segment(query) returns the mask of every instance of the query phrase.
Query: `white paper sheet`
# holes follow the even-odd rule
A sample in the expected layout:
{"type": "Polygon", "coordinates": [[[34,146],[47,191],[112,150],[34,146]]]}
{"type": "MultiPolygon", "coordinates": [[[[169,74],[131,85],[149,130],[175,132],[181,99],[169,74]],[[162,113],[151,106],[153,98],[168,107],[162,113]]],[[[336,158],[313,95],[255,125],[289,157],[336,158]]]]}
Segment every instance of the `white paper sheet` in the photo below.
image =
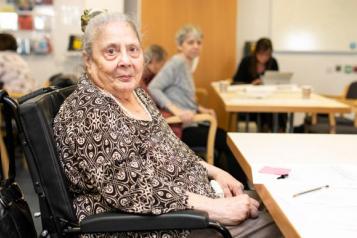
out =
{"type": "Polygon", "coordinates": [[[284,179],[277,179],[267,178],[264,183],[269,192],[302,237],[357,237],[357,166],[313,166],[305,167],[301,166],[292,168],[288,178],[284,179]],[[294,194],[325,185],[330,187],[303,194],[293,198],[294,194]]]}

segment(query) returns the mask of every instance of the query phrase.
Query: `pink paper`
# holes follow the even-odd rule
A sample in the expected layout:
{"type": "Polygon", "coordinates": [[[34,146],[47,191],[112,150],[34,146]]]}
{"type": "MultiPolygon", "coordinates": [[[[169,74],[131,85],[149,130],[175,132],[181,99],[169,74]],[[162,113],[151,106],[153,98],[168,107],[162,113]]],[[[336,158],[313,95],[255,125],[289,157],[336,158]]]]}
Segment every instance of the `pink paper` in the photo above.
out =
{"type": "Polygon", "coordinates": [[[261,173],[272,174],[278,175],[289,174],[290,170],[290,169],[283,168],[279,168],[275,167],[264,166],[259,172],[261,173]]]}

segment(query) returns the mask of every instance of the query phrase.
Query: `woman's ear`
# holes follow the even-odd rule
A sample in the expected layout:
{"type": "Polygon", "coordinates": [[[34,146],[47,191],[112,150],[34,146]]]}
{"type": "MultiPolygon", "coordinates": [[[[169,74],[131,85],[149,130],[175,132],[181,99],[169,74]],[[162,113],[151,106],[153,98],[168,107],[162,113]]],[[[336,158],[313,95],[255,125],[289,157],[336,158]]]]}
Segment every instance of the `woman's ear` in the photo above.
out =
{"type": "Polygon", "coordinates": [[[87,53],[83,52],[82,56],[83,60],[84,63],[86,68],[88,68],[90,65],[91,58],[90,57],[87,53]]]}
{"type": "Polygon", "coordinates": [[[93,67],[93,62],[92,58],[88,54],[84,52],[82,56],[83,58],[84,66],[86,71],[89,75],[93,72],[91,72],[93,67]]]}
{"type": "Polygon", "coordinates": [[[83,58],[84,66],[85,70],[88,75],[93,76],[92,73],[93,75],[93,61],[91,57],[86,53],[84,52],[82,56],[83,58]]]}

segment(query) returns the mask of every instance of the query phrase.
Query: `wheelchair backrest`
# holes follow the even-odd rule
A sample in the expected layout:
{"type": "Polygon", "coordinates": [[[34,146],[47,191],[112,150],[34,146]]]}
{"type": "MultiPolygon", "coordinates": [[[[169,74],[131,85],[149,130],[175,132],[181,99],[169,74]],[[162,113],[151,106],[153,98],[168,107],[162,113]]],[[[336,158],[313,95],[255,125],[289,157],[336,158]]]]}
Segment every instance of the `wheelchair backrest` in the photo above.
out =
{"type": "Polygon", "coordinates": [[[18,112],[22,127],[23,135],[22,141],[27,162],[32,176],[35,189],[39,197],[45,198],[49,211],[45,212],[41,209],[41,216],[51,216],[57,221],[77,223],[77,220],[72,205],[72,201],[68,189],[67,182],[60,165],[53,132],[53,121],[62,104],[66,97],[73,92],[76,86],[73,86],[61,89],[56,89],[53,91],[44,93],[28,99],[20,103],[18,112]]]}

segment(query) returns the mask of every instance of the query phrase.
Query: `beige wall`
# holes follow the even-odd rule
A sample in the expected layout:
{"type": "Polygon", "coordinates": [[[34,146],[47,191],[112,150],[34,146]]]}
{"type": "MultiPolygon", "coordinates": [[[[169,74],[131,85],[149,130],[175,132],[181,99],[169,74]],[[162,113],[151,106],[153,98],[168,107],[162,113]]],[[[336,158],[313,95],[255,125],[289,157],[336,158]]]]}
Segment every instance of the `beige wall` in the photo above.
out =
{"type": "MultiPolygon", "coordinates": [[[[281,70],[294,72],[293,81],[298,84],[308,84],[312,85],[316,92],[328,94],[339,94],[344,88],[348,84],[352,81],[357,80],[357,73],[347,74],[343,72],[335,72],[335,65],[350,65],[357,66],[357,54],[320,52],[310,53],[276,52],[274,54],[278,61],[281,70]]],[[[236,31],[238,36],[237,41],[237,63],[241,60],[244,42],[255,40],[263,36],[271,37],[271,4],[275,4],[273,0],[238,0],[238,23],[236,31]],[[252,16],[260,16],[256,18],[252,18],[252,16]]],[[[343,4],[338,7],[343,8],[343,4]]]]}

